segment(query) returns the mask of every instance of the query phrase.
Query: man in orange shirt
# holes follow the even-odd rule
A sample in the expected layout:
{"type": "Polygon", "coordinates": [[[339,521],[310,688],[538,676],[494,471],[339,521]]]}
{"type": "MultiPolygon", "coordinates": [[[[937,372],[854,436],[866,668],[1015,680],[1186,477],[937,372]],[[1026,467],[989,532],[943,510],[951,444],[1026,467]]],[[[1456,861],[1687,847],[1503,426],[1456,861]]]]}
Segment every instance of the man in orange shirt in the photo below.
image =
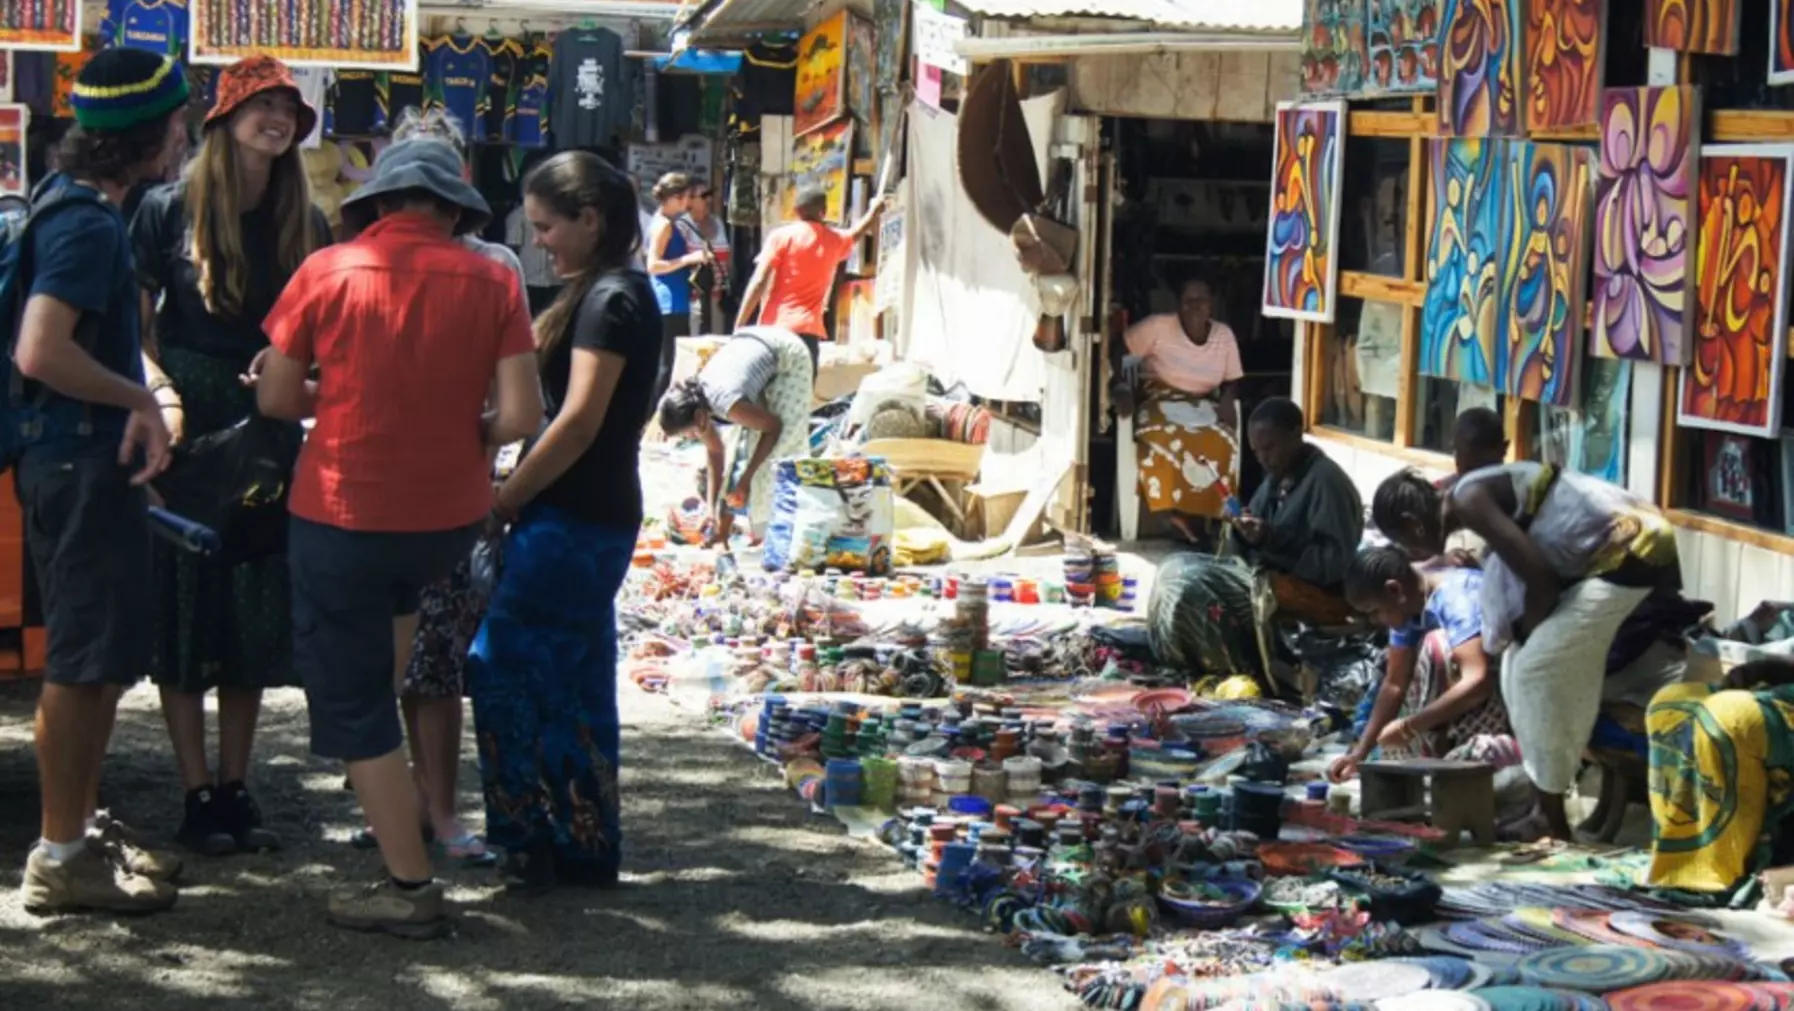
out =
{"type": "Polygon", "coordinates": [[[875,224],[884,205],[884,197],[876,198],[861,219],[845,232],[823,223],[828,203],[827,192],[817,187],[801,191],[795,204],[799,220],[778,228],[767,237],[736,319],[737,331],[754,324],[754,311],[759,307],[758,325],[782,328],[800,336],[809,351],[814,376],[818,367],[820,342],[829,339],[824,326],[825,307],[838,266],[875,224]]]}

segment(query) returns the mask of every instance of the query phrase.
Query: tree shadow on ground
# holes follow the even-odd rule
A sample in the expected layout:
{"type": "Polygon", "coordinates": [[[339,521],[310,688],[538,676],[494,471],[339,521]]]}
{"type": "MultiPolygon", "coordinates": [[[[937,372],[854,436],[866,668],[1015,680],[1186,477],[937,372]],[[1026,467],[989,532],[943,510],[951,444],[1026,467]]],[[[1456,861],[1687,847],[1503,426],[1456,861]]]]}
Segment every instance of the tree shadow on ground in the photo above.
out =
{"type": "MultiPolygon", "coordinates": [[[[557,892],[536,900],[518,900],[495,889],[490,871],[442,868],[462,913],[453,938],[418,944],[340,931],[322,922],[323,901],[331,889],[378,878],[378,858],[349,848],[346,837],[361,823],[353,795],[341,789],[341,767],[309,756],[302,695],[286,689],[267,696],[253,784],[271,825],[289,844],[279,853],[189,861],[180,904],[169,913],[147,918],[31,917],[17,905],[18,874],[37,827],[37,797],[30,731],[33,688],[0,684],[0,843],[0,1003],[7,1007],[103,1007],[273,1006],[328,1011],[451,1007],[459,1011],[580,1005],[653,1011],[718,1006],[825,1011],[1076,1008],[1054,978],[979,931],[976,918],[930,897],[883,850],[846,839],[834,820],[809,815],[771,768],[669,704],[623,685],[625,884],[613,892],[557,892]]],[[[180,789],[152,688],[127,694],[106,772],[104,802],[153,839],[171,839],[180,819],[180,789]]],[[[470,761],[462,771],[463,808],[478,821],[478,772],[470,761]]]]}

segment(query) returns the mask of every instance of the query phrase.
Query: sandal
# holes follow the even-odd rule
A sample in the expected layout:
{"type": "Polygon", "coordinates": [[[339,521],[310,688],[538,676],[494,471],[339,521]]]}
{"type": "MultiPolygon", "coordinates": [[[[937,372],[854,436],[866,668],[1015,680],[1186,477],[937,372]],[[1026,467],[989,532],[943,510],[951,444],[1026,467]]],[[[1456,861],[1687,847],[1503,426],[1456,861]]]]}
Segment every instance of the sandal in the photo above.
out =
{"type": "MultiPolygon", "coordinates": [[[[372,827],[365,827],[351,834],[350,843],[353,849],[364,850],[374,850],[378,848],[378,843],[372,827]]],[[[433,827],[426,825],[421,827],[425,844],[432,844],[435,840],[435,835],[433,827]]]]}
{"type": "Polygon", "coordinates": [[[484,868],[496,865],[499,861],[498,855],[487,848],[482,838],[475,833],[466,832],[457,838],[446,840],[436,840],[432,845],[432,854],[437,860],[457,863],[464,869],[484,868]]]}

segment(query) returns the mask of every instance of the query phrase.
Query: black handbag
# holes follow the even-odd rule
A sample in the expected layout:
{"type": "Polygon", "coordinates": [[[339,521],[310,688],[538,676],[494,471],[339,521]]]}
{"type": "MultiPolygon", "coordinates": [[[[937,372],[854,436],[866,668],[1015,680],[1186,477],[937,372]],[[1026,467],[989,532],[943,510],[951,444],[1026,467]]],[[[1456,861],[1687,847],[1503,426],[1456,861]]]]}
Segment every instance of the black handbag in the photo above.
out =
{"type": "Polygon", "coordinates": [[[286,548],[290,484],[303,440],[303,429],[295,424],[253,415],[229,427],[176,446],[169,469],[153,483],[170,511],[218,532],[223,548],[213,557],[230,564],[282,554],[286,548]]]}

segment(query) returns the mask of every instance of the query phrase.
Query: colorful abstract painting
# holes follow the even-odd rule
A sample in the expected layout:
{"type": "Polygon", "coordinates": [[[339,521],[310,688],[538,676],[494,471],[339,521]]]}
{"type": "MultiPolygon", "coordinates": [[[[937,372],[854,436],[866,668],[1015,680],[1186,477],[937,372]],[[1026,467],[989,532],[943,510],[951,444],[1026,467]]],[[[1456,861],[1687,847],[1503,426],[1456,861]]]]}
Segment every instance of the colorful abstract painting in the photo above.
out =
{"type": "Polygon", "coordinates": [[[820,23],[800,40],[796,81],[796,104],[792,135],[800,137],[840,117],[846,109],[846,53],[848,12],[842,11],[820,23]]]}
{"type": "Polygon", "coordinates": [[[1304,93],[1317,96],[1354,95],[1364,87],[1366,58],[1365,0],[1304,0],[1303,43],[1301,69],[1304,93]]]}
{"type": "Polygon", "coordinates": [[[1794,180],[1794,146],[1759,144],[1709,147],[1701,155],[1697,189],[1699,223],[1694,272],[1696,305],[1691,360],[1684,370],[1678,415],[1681,425],[1769,437],[1779,428],[1785,355],[1789,186],[1794,180]]]}
{"type": "Polygon", "coordinates": [[[1529,133],[1594,125],[1600,112],[1604,43],[1604,10],[1607,0],[1520,0],[1524,16],[1524,53],[1520,80],[1524,81],[1526,98],[1524,121],[1529,133]]]}
{"type": "Polygon", "coordinates": [[[1498,195],[1505,142],[1474,139],[1431,140],[1425,274],[1427,290],[1423,307],[1419,362],[1421,373],[1484,387],[1500,386],[1505,358],[1497,352],[1500,248],[1505,202],[1498,195]]]}
{"type": "Polygon", "coordinates": [[[1697,232],[1693,199],[1699,152],[1699,92],[1691,86],[1651,88],[1613,88],[1604,93],[1594,229],[1591,353],[1598,357],[1646,360],[1674,366],[1686,365],[1694,301],[1689,294],[1687,279],[1692,265],[1692,241],[1697,232]]]}
{"type": "Polygon", "coordinates": [[[1459,137],[1509,136],[1519,134],[1522,122],[1521,91],[1519,85],[1522,27],[1520,16],[1522,0],[1447,0],[1443,11],[1437,103],[1440,134],[1459,137]]]}
{"type": "Polygon", "coordinates": [[[854,124],[853,119],[844,117],[794,140],[791,161],[791,185],[784,190],[780,200],[784,221],[796,219],[796,198],[798,193],[811,187],[822,188],[829,195],[825,221],[846,224],[850,205],[849,189],[851,176],[854,124]]]}
{"type": "Polygon", "coordinates": [[[1277,110],[1271,210],[1267,231],[1263,315],[1331,323],[1335,314],[1338,263],[1337,248],[1340,210],[1340,170],[1344,136],[1345,103],[1336,101],[1319,103],[1279,103],[1277,110]]]}
{"type": "Polygon", "coordinates": [[[1689,52],[1732,55],[1737,53],[1741,0],[1645,0],[1645,42],[1647,46],[1689,52]]]}
{"type": "Polygon", "coordinates": [[[1366,24],[1367,56],[1362,95],[1418,93],[1430,94],[1437,89],[1439,63],[1439,23],[1442,0],[1368,0],[1366,24]]]}
{"type": "Polygon", "coordinates": [[[1576,398],[1587,265],[1587,239],[1593,191],[1593,152],[1586,147],[1515,141],[1507,145],[1503,184],[1497,187],[1498,198],[1510,204],[1503,216],[1502,261],[1499,270],[1501,299],[1497,331],[1505,340],[1504,389],[1508,395],[1557,406],[1571,406],[1576,398]]]}
{"type": "Polygon", "coordinates": [[[1770,0],[1771,26],[1768,81],[1772,84],[1794,83],[1794,0],[1770,0]]]}

